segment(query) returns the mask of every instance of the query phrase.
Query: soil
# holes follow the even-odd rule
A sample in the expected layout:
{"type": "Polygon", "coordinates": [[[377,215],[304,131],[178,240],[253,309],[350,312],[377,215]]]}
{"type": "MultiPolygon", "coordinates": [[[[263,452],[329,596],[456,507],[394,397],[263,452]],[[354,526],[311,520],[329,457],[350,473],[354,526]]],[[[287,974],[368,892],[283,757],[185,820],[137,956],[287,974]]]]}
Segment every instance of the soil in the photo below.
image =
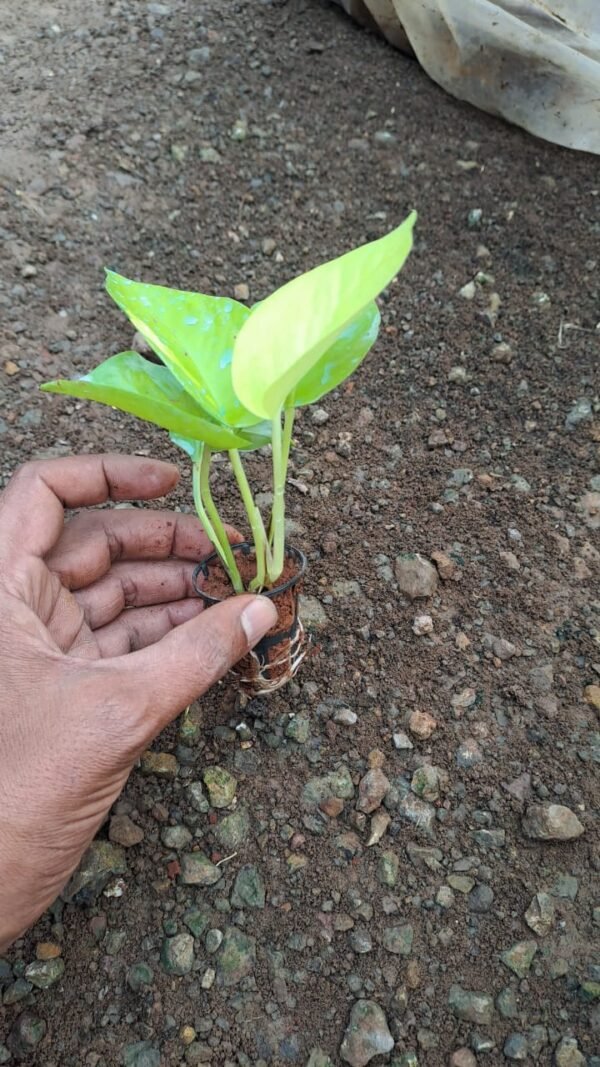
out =
{"type": "MultiPolygon", "coordinates": [[[[299,597],[303,586],[297,559],[287,556],[284,562],[284,568],[274,588],[264,592],[275,604],[278,614],[278,621],[268,632],[252,653],[244,657],[231,672],[241,680],[242,689],[245,693],[255,696],[261,694],[261,683],[283,684],[284,679],[291,680],[298,668],[296,660],[307,640],[298,625],[299,597]]],[[[208,574],[196,584],[209,596],[222,601],[233,594],[231,582],[220,560],[216,558],[207,564],[208,574]]],[[[248,589],[256,574],[256,560],[253,552],[236,551],[235,556],[244,587],[248,589]]]]}
{"type": "MultiPolygon", "coordinates": [[[[597,1067],[599,1012],[590,983],[599,980],[592,949],[598,933],[598,725],[591,686],[598,685],[598,361],[600,194],[597,159],[554,148],[446,96],[408,59],[325,3],[258,0],[96,0],[0,0],[3,105],[0,130],[1,343],[0,484],[27,458],[104,450],[168,456],[180,462],[184,478],[166,506],[191,507],[188,465],[160,433],[108,408],[39,394],[37,385],[48,378],[78,374],[132,343],[132,329],[103,293],[103,266],[146,280],[230,295],[245,285],[253,302],[298,272],[388,230],[415,207],[420,211],[415,250],[400,277],[383,296],[381,339],[352,381],[297,419],[288,499],[289,535],[309,556],[306,605],[321,646],[288,688],[241,711],[228,684],[217,687],[190,711],[196,739],[184,721],[157,739],[156,750],[177,755],[177,774],[159,778],[136,769],[117,808],[143,830],[143,840],[125,851],[126,872],[91,904],[59,906],[8,954],[16,979],[45,940],[60,944],[66,970],[60,982],[1,1009],[0,1044],[26,1010],[48,1028],[30,1058],[39,1067],[305,1064],[315,1048],[342,1065],[342,1041],[356,1000],[374,1000],[385,1014],[396,1049],[371,1061],[441,1067],[457,1049],[471,1049],[484,1067],[505,1064],[504,1042],[522,1036],[530,1062],[551,1065],[561,1040],[575,1038],[590,1067],[597,1067]],[[206,904],[213,929],[242,931],[255,942],[238,985],[223,985],[223,955],[198,934],[192,971],[178,978],[160,963],[166,937],[187,931],[183,915],[206,904]],[[165,828],[186,827],[207,856],[226,859],[218,884],[205,890],[181,883],[179,850],[163,843],[165,828]],[[580,838],[565,842],[534,840],[523,832],[523,809],[531,802],[568,805],[585,825],[580,838]],[[203,775],[214,764],[236,777],[236,811],[247,817],[235,848],[222,826],[230,813],[197,800],[203,775]],[[441,577],[428,599],[410,602],[397,583],[407,552],[437,557],[441,577]],[[460,1019],[448,998],[452,984],[500,999],[485,1026],[460,1019]],[[256,866],[266,889],[265,906],[241,907],[232,887],[246,865],[256,866]],[[381,762],[391,789],[371,816],[357,799],[359,783],[381,762]],[[548,933],[537,936],[523,919],[534,894],[544,890],[555,909],[548,933]],[[538,953],[519,978],[499,958],[513,944],[534,939],[538,953]],[[319,808],[314,780],[346,768],[352,784],[319,808]],[[387,928],[411,925],[409,955],[391,949],[387,928]],[[134,992],[126,976],[138,960],[152,967],[151,983],[134,992]],[[436,767],[438,787],[418,797],[420,767],[436,767]],[[380,843],[367,846],[376,814],[391,817],[380,843]],[[471,893],[450,888],[460,875],[474,883],[471,893]]],[[[233,482],[217,464],[212,490],[225,519],[244,528],[233,482]]],[[[261,494],[270,490],[266,458],[256,453],[246,462],[251,483],[261,494]]]]}

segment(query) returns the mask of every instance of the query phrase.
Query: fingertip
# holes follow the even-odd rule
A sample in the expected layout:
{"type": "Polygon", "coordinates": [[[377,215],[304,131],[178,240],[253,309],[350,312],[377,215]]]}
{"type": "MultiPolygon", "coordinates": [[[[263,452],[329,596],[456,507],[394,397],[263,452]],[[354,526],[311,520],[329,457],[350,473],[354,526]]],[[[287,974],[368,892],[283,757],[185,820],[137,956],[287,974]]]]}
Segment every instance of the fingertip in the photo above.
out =
{"type": "Polygon", "coordinates": [[[244,606],[240,618],[240,622],[246,636],[249,646],[253,647],[276,623],[278,614],[274,604],[269,598],[262,596],[255,596],[244,606]]]}

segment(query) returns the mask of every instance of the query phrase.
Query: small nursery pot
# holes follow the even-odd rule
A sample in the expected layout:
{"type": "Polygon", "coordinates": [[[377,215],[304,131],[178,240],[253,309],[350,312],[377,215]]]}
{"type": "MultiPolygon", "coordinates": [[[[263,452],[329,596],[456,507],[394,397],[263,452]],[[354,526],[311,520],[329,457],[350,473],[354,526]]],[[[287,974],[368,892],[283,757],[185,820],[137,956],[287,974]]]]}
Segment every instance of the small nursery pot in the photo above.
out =
{"type": "MultiPolygon", "coordinates": [[[[306,556],[298,549],[286,546],[285,564],[282,583],[273,589],[266,589],[260,594],[273,600],[278,612],[278,622],[253,649],[236,664],[232,670],[240,689],[250,696],[267,694],[280,688],[294,677],[309,649],[310,640],[299,617],[299,593],[307,566],[306,556]]],[[[229,579],[216,551],[195,567],[192,578],[194,590],[209,608],[233,595],[229,579]],[[198,583],[201,577],[213,589],[209,592],[198,583]],[[224,592],[214,589],[218,584],[222,586],[224,592]]],[[[240,569],[243,570],[244,557],[248,561],[255,547],[245,542],[231,546],[233,551],[241,554],[240,569]]]]}

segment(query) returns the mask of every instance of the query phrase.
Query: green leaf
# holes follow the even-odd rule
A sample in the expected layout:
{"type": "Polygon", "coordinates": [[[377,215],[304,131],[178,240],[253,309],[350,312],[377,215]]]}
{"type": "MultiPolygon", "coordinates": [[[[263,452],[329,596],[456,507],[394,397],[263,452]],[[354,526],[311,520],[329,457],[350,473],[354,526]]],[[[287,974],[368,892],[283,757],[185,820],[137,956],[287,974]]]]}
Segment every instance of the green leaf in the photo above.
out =
{"type": "Polygon", "coordinates": [[[313,403],[335,388],[355,371],[371,348],[377,338],[381,316],[374,300],[356,316],[345,328],[334,343],[319,359],[297,385],[292,396],[287,399],[285,403],[298,407],[313,403]]]}
{"type": "Polygon", "coordinates": [[[158,366],[144,359],[137,352],[129,351],[111,357],[82,378],[74,380],[58,380],[41,386],[43,391],[97,401],[131,414],[188,438],[203,441],[215,450],[255,447],[248,439],[208,419],[202,408],[196,404],[166,367],[158,366]]]}
{"type": "Polygon", "coordinates": [[[358,314],[387,286],[403,265],[412,247],[412,232],[416,216],[414,211],[400,227],[377,241],[371,242],[290,281],[254,308],[242,326],[234,345],[232,372],[234,389],[245,407],[266,419],[272,419],[282,407],[286,399],[358,314]]]}
{"type": "Polygon", "coordinates": [[[181,384],[212,419],[231,427],[251,426],[258,421],[257,416],[245,409],[234,391],[231,378],[231,365],[235,338],[250,313],[248,308],[232,299],[211,296],[132,281],[108,270],[106,284],[107,291],[181,384]]]}

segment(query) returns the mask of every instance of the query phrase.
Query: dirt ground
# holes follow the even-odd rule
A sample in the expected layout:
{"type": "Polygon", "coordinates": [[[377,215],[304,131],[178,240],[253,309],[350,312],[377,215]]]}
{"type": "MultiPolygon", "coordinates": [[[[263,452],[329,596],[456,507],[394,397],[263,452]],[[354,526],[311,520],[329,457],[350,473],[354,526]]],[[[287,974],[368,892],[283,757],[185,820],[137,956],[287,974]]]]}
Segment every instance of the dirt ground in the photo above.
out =
{"type": "MultiPolygon", "coordinates": [[[[598,943],[600,857],[594,811],[598,804],[600,629],[597,615],[600,407],[598,394],[600,183],[597,159],[553,148],[445,96],[416,65],[321,1],[145,0],[0,0],[1,113],[0,118],[0,487],[26,458],[102,450],[176,456],[162,434],[106,408],[41,395],[36,386],[50,377],[76,375],[132,343],[132,330],[103,293],[103,267],[156,282],[227,294],[245,283],[253,302],[294,274],[397,225],[413,207],[420,213],[415,251],[398,281],[383,295],[381,340],[354,380],[297,421],[289,502],[292,536],[309,557],[307,613],[317,633],[317,650],[288,690],[241,710],[226,683],[201,701],[201,729],[186,724],[157,739],[156,751],[177,755],[177,769],[166,778],[136,769],[117,810],[142,831],[98,888],[46,916],[12,951],[0,1023],[0,1064],[26,1057],[40,1067],[155,1067],[199,1063],[226,1065],[367,1063],[351,1043],[369,1040],[355,1004],[374,1001],[375,1066],[441,1067],[457,1049],[456,1067],[517,1062],[598,1067],[600,1038],[598,943]],[[570,807],[585,829],[575,841],[543,841],[526,834],[529,807],[570,807]],[[47,991],[21,980],[41,941],[60,945],[65,972],[47,991]],[[410,552],[438,556],[427,599],[411,601],[401,590],[410,552]],[[199,783],[213,764],[235,776],[234,815],[201,798],[199,783]],[[223,863],[219,882],[207,889],[183,883],[179,867],[194,848],[223,863]],[[380,763],[390,786],[369,815],[357,809],[358,783],[380,763]],[[173,940],[193,928],[193,961],[173,974],[173,940]],[[534,931],[524,916],[538,892],[550,917],[534,931]],[[42,1022],[40,1043],[23,1039],[23,1012],[42,1022]],[[233,887],[250,865],[254,893],[233,887]],[[467,994],[475,990],[493,1000],[482,1013],[467,994]],[[500,956],[522,942],[516,971],[500,956]],[[369,835],[388,813],[381,841],[368,846],[369,835]],[[152,969],[142,985],[136,963],[152,969]]],[[[213,487],[228,519],[241,521],[225,471],[213,487]]],[[[247,465],[256,489],[270,488],[266,461],[255,455],[247,465]]],[[[192,491],[186,477],[172,502],[189,509],[192,491]]]]}

